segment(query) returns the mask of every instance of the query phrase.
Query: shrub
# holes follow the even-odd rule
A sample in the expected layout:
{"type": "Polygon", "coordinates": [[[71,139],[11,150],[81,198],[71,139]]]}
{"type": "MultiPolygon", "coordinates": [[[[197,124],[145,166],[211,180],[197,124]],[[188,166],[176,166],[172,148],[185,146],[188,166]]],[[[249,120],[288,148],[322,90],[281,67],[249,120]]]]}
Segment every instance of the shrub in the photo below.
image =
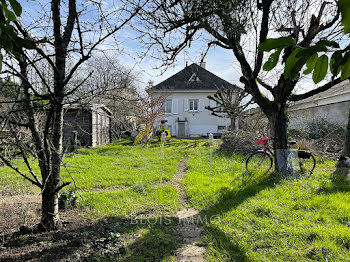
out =
{"type": "Polygon", "coordinates": [[[338,153],[342,150],[344,142],[345,130],[342,126],[326,121],[325,119],[320,118],[309,122],[303,130],[289,130],[290,137],[297,140],[298,144],[303,143],[301,144],[307,145],[305,149],[316,151],[319,153],[338,153]]]}
{"type": "Polygon", "coordinates": [[[60,210],[63,210],[69,207],[76,207],[79,198],[75,193],[75,189],[71,189],[68,191],[62,191],[60,194],[58,201],[58,205],[60,210]]]}
{"type": "Polygon", "coordinates": [[[314,140],[328,137],[337,136],[342,136],[346,133],[343,127],[339,125],[331,123],[321,118],[322,119],[316,119],[311,122],[308,123],[306,129],[308,138],[310,139],[314,139],[314,140]]]}
{"type": "Polygon", "coordinates": [[[252,132],[243,131],[239,130],[241,131],[235,131],[227,132],[221,137],[222,142],[219,148],[219,151],[232,154],[239,154],[246,155],[251,153],[259,149],[260,147],[255,141],[256,134],[252,132]]]}

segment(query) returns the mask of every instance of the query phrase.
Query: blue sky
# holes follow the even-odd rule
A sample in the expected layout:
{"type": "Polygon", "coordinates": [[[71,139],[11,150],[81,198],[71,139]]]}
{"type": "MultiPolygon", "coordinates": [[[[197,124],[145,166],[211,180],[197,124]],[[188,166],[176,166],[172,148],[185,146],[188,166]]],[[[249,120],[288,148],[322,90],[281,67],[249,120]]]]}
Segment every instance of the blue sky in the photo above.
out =
{"type": "MultiPolygon", "coordinates": [[[[121,47],[123,52],[118,56],[121,63],[129,67],[133,67],[139,76],[141,84],[146,83],[151,80],[156,84],[157,84],[184,68],[187,61],[188,65],[195,63],[199,63],[201,59],[201,54],[206,48],[206,44],[199,41],[192,43],[191,48],[187,48],[178,55],[174,64],[164,72],[163,72],[165,68],[156,69],[162,62],[154,58],[149,54],[141,60],[137,57],[146,49],[139,41],[135,39],[137,35],[130,29],[125,29],[118,33],[121,47]]],[[[239,78],[241,76],[240,69],[232,52],[232,51],[218,47],[214,47],[208,52],[204,61],[206,62],[206,69],[229,82],[240,85],[239,78]]]]}
{"type": "MultiPolygon", "coordinates": [[[[134,74],[138,76],[138,85],[141,89],[145,87],[148,81],[152,81],[157,84],[184,68],[187,62],[189,65],[194,62],[199,63],[202,54],[205,50],[207,46],[204,37],[200,37],[199,40],[192,43],[191,48],[188,48],[177,56],[175,63],[169,68],[164,73],[162,69],[154,69],[161,64],[158,60],[152,58],[150,54],[146,55],[141,61],[139,55],[146,49],[136,38],[138,35],[128,26],[116,33],[116,39],[110,38],[99,48],[105,50],[115,49],[116,47],[115,39],[119,42],[118,47],[120,51],[117,55],[118,60],[123,65],[134,70],[134,74]]],[[[239,79],[241,75],[240,68],[232,52],[233,51],[223,49],[219,47],[215,47],[209,51],[205,59],[206,65],[206,69],[231,83],[241,86],[239,79]]],[[[42,15],[50,15],[50,8],[49,1],[39,0],[37,1],[27,0],[21,1],[24,11],[21,20],[26,23],[36,19],[42,15]]],[[[120,0],[103,0],[103,10],[113,10],[113,8],[120,6],[120,0]]],[[[304,90],[315,87],[309,77],[302,79],[300,85],[304,90]]],[[[96,17],[97,12],[91,11],[85,17],[85,19],[93,21],[96,17]]],[[[94,38],[99,33],[98,28],[87,37],[94,38]]],[[[249,47],[253,40],[248,37],[244,45],[249,47]]],[[[88,3],[84,0],[78,0],[78,8],[80,8],[80,4],[88,3]]],[[[45,22],[40,20],[37,32],[45,22]]],[[[117,19],[117,16],[112,16],[111,21],[117,19]]]]}
{"type": "MultiPolygon", "coordinates": [[[[151,57],[151,55],[147,55],[142,60],[138,57],[146,49],[139,40],[135,39],[138,35],[130,27],[126,27],[117,33],[115,38],[111,38],[104,42],[100,49],[110,50],[116,48],[115,39],[120,43],[117,45],[121,51],[117,56],[119,62],[129,68],[133,69],[138,78],[139,87],[143,88],[150,80],[157,84],[184,68],[186,63],[190,64],[199,62],[201,58],[201,54],[206,48],[206,43],[199,41],[193,42],[192,46],[179,54],[174,64],[164,72],[164,68],[160,69],[154,69],[160,65],[160,61],[151,57]]],[[[206,69],[231,83],[239,85],[240,70],[232,52],[218,47],[216,47],[209,51],[205,59],[206,65],[206,69]]],[[[50,6],[49,1],[40,0],[38,1],[26,0],[21,2],[23,9],[21,20],[24,24],[31,24],[33,20],[36,20],[44,14],[49,16],[50,12],[50,6]]],[[[104,10],[111,10],[121,4],[118,0],[106,0],[102,2],[104,10]]],[[[43,23],[34,30],[39,34],[40,26],[45,24],[49,28],[50,24],[45,23],[44,18],[38,22],[43,23]]],[[[96,18],[96,13],[90,12],[85,16],[92,20],[96,18]]]]}

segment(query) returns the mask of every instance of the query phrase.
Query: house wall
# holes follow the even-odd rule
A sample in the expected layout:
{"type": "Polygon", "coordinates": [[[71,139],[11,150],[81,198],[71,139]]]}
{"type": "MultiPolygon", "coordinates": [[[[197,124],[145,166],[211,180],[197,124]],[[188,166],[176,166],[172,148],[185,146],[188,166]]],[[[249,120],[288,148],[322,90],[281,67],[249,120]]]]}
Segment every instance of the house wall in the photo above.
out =
{"type": "Polygon", "coordinates": [[[208,95],[212,95],[216,92],[212,91],[175,91],[166,93],[158,92],[154,92],[153,95],[157,96],[161,96],[165,99],[172,99],[172,113],[166,113],[154,123],[154,128],[159,129],[160,121],[162,119],[166,119],[171,127],[171,132],[173,136],[178,136],[178,122],[181,121],[185,122],[185,132],[187,137],[192,137],[205,136],[209,133],[219,133],[218,126],[225,126],[226,131],[230,125],[230,119],[226,118],[222,118],[211,115],[210,111],[203,108],[213,102],[207,98],[208,95]],[[198,111],[190,111],[188,107],[188,99],[199,99],[198,111]]]}
{"type": "Polygon", "coordinates": [[[350,105],[350,101],[345,101],[336,103],[328,104],[323,104],[311,107],[298,108],[296,109],[292,108],[289,110],[290,120],[289,127],[292,129],[302,129],[306,127],[307,123],[312,121],[316,119],[324,119],[331,123],[338,124],[344,126],[347,124],[350,105]]]}
{"type": "Polygon", "coordinates": [[[318,119],[324,119],[328,122],[344,126],[347,124],[350,105],[350,85],[348,80],[346,80],[324,92],[322,92],[306,99],[296,102],[289,104],[288,109],[290,117],[290,121],[289,126],[293,129],[302,129],[306,127],[308,122],[318,119]]]}

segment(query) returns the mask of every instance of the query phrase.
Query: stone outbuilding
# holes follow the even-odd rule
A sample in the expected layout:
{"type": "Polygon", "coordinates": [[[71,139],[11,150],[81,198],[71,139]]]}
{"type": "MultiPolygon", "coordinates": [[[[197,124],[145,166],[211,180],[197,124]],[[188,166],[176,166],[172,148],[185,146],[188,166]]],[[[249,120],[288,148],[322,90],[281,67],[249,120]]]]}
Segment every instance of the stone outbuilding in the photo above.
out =
{"type": "Polygon", "coordinates": [[[290,116],[290,120],[289,127],[293,129],[303,129],[308,123],[318,119],[324,120],[328,122],[342,126],[346,126],[348,119],[349,110],[350,106],[350,84],[348,79],[324,92],[318,94],[303,100],[289,104],[288,111],[290,116]]]}
{"type": "Polygon", "coordinates": [[[88,146],[95,146],[109,144],[111,141],[111,117],[112,113],[105,105],[101,104],[84,105],[80,104],[74,104],[65,106],[64,115],[64,128],[63,132],[64,136],[64,146],[73,145],[85,147],[88,146]]]}

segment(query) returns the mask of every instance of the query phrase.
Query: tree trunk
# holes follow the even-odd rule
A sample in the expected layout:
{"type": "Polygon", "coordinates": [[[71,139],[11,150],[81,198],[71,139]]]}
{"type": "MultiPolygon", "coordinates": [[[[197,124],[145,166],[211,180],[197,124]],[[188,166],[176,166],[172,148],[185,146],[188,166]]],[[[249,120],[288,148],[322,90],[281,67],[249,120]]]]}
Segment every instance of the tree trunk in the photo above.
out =
{"type": "Polygon", "coordinates": [[[62,225],[60,219],[58,209],[58,191],[60,180],[60,174],[62,158],[63,157],[62,150],[63,126],[63,107],[61,103],[58,103],[54,109],[54,117],[52,121],[52,143],[51,148],[46,149],[51,151],[51,164],[50,173],[43,176],[43,181],[47,181],[44,185],[44,189],[42,193],[42,207],[41,224],[45,230],[53,230],[61,228],[62,225]]]}
{"type": "Polygon", "coordinates": [[[42,208],[41,221],[40,223],[43,227],[45,231],[56,230],[61,228],[62,224],[59,216],[58,205],[58,192],[56,192],[56,188],[54,188],[51,184],[53,183],[47,183],[46,187],[42,193],[42,208]]]}
{"type": "Polygon", "coordinates": [[[231,121],[230,126],[230,131],[236,131],[235,118],[236,117],[230,117],[230,123],[231,121]]]}
{"type": "Polygon", "coordinates": [[[350,157],[350,107],[349,109],[348,123],[347,126],[345,136],[345,141],[343,150],[342,154],[347,157],[350,157]]]}
{"type": "Polygon", "coordinates": [[[268,114],[268,117],[271,129],[271,134],[273,138],[273,146],[275,150],[274,159],[275,166],[275,170],[285,175],[288,175],[290,171],[287,164],[288,152],[287,122],[287,117],[285,111],[285,104],[276,103],[273,110],[268,114]]]}

